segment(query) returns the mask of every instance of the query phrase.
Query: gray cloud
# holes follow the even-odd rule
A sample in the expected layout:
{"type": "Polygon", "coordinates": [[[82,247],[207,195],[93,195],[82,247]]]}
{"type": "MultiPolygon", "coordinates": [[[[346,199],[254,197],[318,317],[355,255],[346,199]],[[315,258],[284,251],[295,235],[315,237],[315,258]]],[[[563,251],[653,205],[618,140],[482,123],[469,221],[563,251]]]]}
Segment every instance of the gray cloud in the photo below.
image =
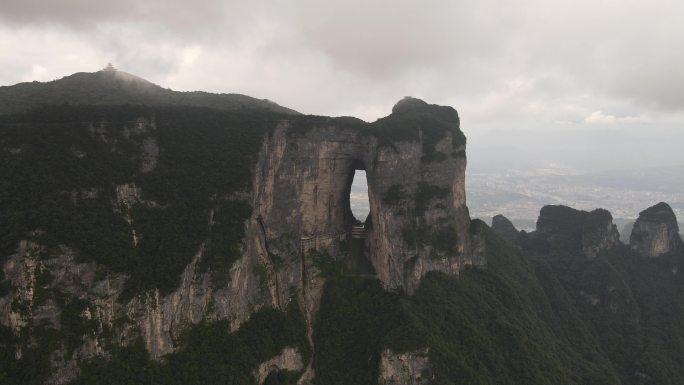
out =
{"type": "Polygon", "coordinates": [[[269,98],[306,112],[325,114],[359,114],[370,120],[384,114],[398,98],[410,94],[440,103],[454,104],[472,127],[542,127],[601,123],[600,117],[626,124],[648,121],[653,124],[680,123],[684,97],[684,55],[679,48],[684,44],[684,30],[678,17],[684,10],[684,3],[674,0],[594,0],[560,1],[526,0],[511,2],[488,0],[367,1],[355,0],[323,2],[313,0],[256,2],[197,0],[190,3],[178,0],[118,1],[67,0],[62,2],[31,0],[0,0],[0,47],[11,54],[0,56],[0,82],[8,84],[39,75],[44,80],[78,71],[94,70],[110,61],[122,68],[172,88],[246,93],[269,98]],[[16,39],[31,40],[31,46],[18,45],[16,39]]]}
{"type": "Polygon", "coordinates": [[[129,22],[142,23],[149,22],[184,31],[195,28],[201,25],[209,26],[213,23],[221,23],[224,13],[221,1],[202,1],[191,3],[175,0],[152,0],[146,1],[126,0],[108,1],[74,0],[55,1],[27,0],[18,1],[8,0],[2,0],[2,16],[7,22],[15,24],[30,24],[53,23],[81,29],[95,29],[100,24],[110,22],[129,22]]]}

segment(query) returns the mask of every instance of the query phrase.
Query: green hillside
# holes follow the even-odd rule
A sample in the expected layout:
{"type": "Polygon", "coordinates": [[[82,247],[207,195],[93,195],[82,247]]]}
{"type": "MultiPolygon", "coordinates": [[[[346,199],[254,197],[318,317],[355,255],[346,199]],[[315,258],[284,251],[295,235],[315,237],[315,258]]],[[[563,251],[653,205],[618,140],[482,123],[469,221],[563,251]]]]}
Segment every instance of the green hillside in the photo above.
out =
{"type": "Polygon", "coordinates": [[[158,288],[166,295],[177,287],[180,274],[209,233],[209,214],[213,210],[215,221],[211,250],[205,262],[212,265],[214,271],[229,268],[234,259],[211,261],[219,252],[232,258],[238,258],[237,245],[243,237],[243,221],[251,213],[250,204],[236,195],[251,188],[251,169],[264,133],[274,126],[279,116],[253,110],[227,111],[195,107],[173,107],[155,108],[139,106],[104,107],[82,107],[57,106],[40,108],[29,113],[0,117],[0,230],[0,264],[14,251],[19,240],[38,229],[36,240],[52,249],[64,244],[77,250],[79,261],[95,261],[116,271],[130,274],[126,290],[128,297],[147,289],[158,288]],[[132,183],[143,190],[141,199],[155,204],[136,204],[127,209],[133,223],[126,223],[120,212],[115,186],[132,183]],[[155,169],[149,172],[140,172],[142,142],[151,138],[161,148],[155,169]],[[133,248],[130,234],[132,225],[143,235],[138,246],[133,248]],[[128,132],[141,123],[149,126],[153,120],[156,128],[148,132],[128,132]]]}
{"type": "Polygon", "coordinates": [[[223,110],[257,109],[289,114],[297,114],[297,112],[267,100],[262,100],[239,94],[217,94],[199,91],[189,92],[181,92],[163,88],[137,76],[121,71],[111,69],[91,73],[81,72],[48,82],[27,82],[9,86],[0,86],[0,114],[23,112],[41,105],[59,105],[67,103],[74,105],[120,105],[127,104],[151,106],[184,106],[207,107],[223,110]]]}

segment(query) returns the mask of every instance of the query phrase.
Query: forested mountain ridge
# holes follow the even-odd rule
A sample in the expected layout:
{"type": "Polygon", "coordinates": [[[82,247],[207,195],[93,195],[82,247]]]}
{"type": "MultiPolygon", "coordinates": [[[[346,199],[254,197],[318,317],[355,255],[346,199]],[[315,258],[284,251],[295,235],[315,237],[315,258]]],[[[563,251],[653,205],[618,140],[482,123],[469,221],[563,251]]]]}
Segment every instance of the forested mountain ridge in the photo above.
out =
{"type": "Polygon", "coordinates": [[[224,110],[259,109],[288,114],[298,114],[297,112],[267,100],[262,100],[239,94],[220,94],[197,91],[181,92],[163,88],[146,80],[123,71],[109,67],[106,69],[91,73],[83,72],[73,74],[50,82],[27,82],[9,86],[0,86],[0,114],[23,112],[41,105],[57,105],[67,103],[75,105],[118,105],[127,104],[153,106],[188,106],[207,107],[224,110]]]}
{"type": "Polygon", "coordinates": [[[663,203],[644,211],[630,246],[621,244],[610,214],[604,210],[588,212],[553,206],[543,208],[535,232],[518,234],[503,217],[506,241],[481,221],[469,219],[464,193],[465,141],[456,110],[408,98],[397,104],[391,115],[371,124],[355,119],[296,115],[252,108],[229,110],[191,106],[119,105],[45,105],[21,113],[0,115],[0,374],[0,382],[11,384],[379,384],[680,384],[684,380],[684,280],[680,273],[684,253],[670,207],[663,203]],[[372,209],[360,239],[350,236],[354,218],[349,212],[349,189],[354,169],[366,169],[372,209]]]}

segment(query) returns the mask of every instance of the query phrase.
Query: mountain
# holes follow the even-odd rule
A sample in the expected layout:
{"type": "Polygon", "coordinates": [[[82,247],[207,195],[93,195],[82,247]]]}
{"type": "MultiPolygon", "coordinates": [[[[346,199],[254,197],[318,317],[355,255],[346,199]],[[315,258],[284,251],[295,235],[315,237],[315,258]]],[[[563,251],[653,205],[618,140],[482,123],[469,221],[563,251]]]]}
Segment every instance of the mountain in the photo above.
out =
{"type": "Polygon", "coordinates": [[[639,217],[635,223],[630,236],[630,244],[633,250],[641,254],[651,257],[658,257],[664,254],[668,254],[681,248],[682,246],[677,219],[671,207],[667,203],[661,202],[639,213],[639,217]]]}
{"type": "Polygon", "coordinates": [[[466,142],[456,110],[407,97],[396,104],[390,115],[370,124],[357,119],[288,114],[266,109],[220,109],[208,107],[103,103],[42,105],[21,113],[0,116],[0,384],[671,384],[684,383],[684,281],[680,273],[684,254],[679,242],[658,242],[662,233],[674,237],[673,213],[666,204],[646,210],[633,245],[622,245],[610,212],[599,209],[590,212],[552,205],[541,210],[535,231],[516,234],[510,222],[500,217],[494,230],[469,215],[465,193],[466,142]],[[350,191],[355,170],[365,170],[371,212],[361,228],[350,211],[350,191]],[[658,255],[646,255],[641,251],[654,249],[658,255]],[[508,241],[496,234],[503,229],[508,241]]]}
{"type": "MultiPolygon", "coordinates": [[[[327,302],[323,302],[327,278],[342,277],[344,290],[349,275],[383,296],[386,290],[414,292],[428,273],[437,270],[453,276],[468,265],[483,265],[479,235],[471,226],[464,199],[465,141],[455,109],[406,99],[387,117],[370,124],[356,119],[294,115],[251,109],[230,111],[193,107],[55,105],[0,117],[1,175],[6,182],[0,186],[3,272],[0,319],[11,339],[7,343],[15,357],[6,376],[27,382],[69,382],[79,373],[73,369],[82,361],[109,355],[139,345],[152,361],[176,354],[185,334],[205,327],[230,340],[260,314],[283,339],[233,365],[254,367],[285,349],[292,354],[284,361],[310,364],[303,375],[311,377],[318,372],[311,358],[324,353],[329,340],[320,341],[315,325],[327,302]],[[371,191],[372,209],[362,238],[350,237],[354,220],[348,200],[354,169],[365,169],[371,191]],[[283,323],[292,323],[292,333],[278,333],[283,323]],[[59,331],[65,338],[42,338],[59,331]],[[40,348],[30,342],[40,338],[40,348]]],[[[376,367],[362,373],[363,377],[378,372],[376,367]]],[[[239,377],[251,378],[252,373],[240,373],[239,377]]]]}
{"type": "Polygon", "coordinates": [[[496,233],[502,238],[510,242],[514,242],[518,237],[520,233],[509,219],[504,216],[499,214],[492,218],[492,222],[491,229],[496,233]]]}
{"type": "Polygon", "coordinates": [[[267,100],[262,100],[239,94],[218,94],[203,92],[180,92],[166,89],[134,75],[114,69],[111,66],[104,70],[92,73],[77,73],[51,82],[29,82],[0,87],[0,114],[23,112],[40,105],[55,105],[67,103],[75,105],[117,105],[128,104],[154,106],[191,106],[215,108],[223,110],[260,109],[289,114],[297,114],[297,112],[267,100]]]}
{"type": "Polygon", "coordinates": [[[587,232],[587,219],[593,214],[565,207],[545,207],[540,215],[536,230],[516,240],[519,250],[534,261],[546,282],[555,281],[554,285],[563,289],[563,297],[555,297],[553,307],[565,301],[573,306],[571,312],[564,315],[581,321],[595,339],[595,350],[611,362],[604,370],[617,376],[615,384],[674,384],[684,382],[684,373],[678,363],[682,358],[682,341],[679,337],[684,331],[684,278],[680,275],[684,256],[672,209],[664,202],[641,211],[638,235],[632,234],[629,246],[616,242],[615,227],[605,213],[600,213],[601,221],[593,221],[593,231],[587,232]],[[578,246],[587,244],[587,237],[596,254],[588,254],[579,250],[578,246]],[[554,243],[556,239],[568,240],[568,234],[581,235],[575,242],[554,243]],[[547,222],[565,224],[562,226],[547,226],[547,222]],[[570,221],[562,219],[569,215],[576,218],[570,221]]]}

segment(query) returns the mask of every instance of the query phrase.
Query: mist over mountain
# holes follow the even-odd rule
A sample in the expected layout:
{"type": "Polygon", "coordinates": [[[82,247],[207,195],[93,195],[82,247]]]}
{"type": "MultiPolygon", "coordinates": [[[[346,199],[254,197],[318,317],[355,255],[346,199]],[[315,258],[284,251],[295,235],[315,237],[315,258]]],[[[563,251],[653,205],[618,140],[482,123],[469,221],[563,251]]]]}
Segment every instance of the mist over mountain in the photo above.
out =
{"type": "Polygon", "coordinates": [[[292,114],[298,113],[268,100],[261,100],[238,94],[214,94],[200,91],[188,92],[180,92],[166,89],[134,75],[112,68],[111,64],[106,69],[92,73],[82,72],[48,82],[30,82],[0,87],[0,113],[5,114],[10,113],[23,112],[41,105],[69,104],[78,105],[112,105],[125,104],[167,106],[188,106],[207,107],[225,110],[234,110],[247,108],[260,109],[292,114]]]}

